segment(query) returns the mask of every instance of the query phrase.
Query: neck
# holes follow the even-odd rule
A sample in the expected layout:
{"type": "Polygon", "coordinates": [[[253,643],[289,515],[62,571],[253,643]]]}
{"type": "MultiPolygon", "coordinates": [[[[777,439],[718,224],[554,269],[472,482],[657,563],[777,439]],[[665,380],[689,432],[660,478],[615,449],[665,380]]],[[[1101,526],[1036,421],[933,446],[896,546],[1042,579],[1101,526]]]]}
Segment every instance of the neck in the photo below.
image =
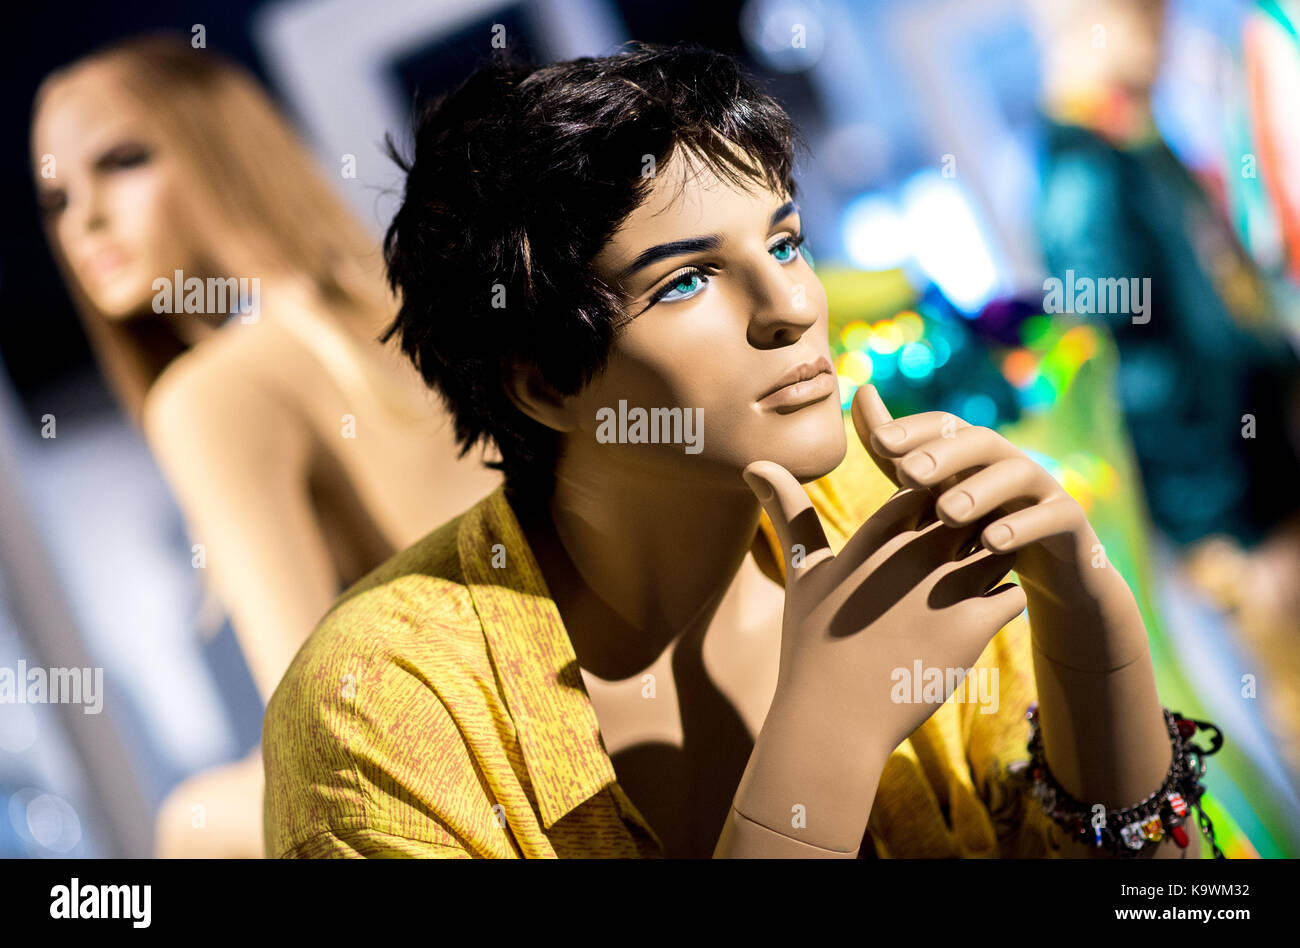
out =
{"type": "MultiPolygon", "coordinates": [[[[232,313],[236,313],[241,302],[252,302],[257,308],[257,313],[248,315],[251,326],[263,319],[268,309],[274,311],[287,300],[297,300],[303,297],[301,281],[281,271],[272,270],[257,277],[249,300],[229,300],[225,312],[207,312],[181,318],[172,317],[177,334],[188,347],[196,346],[206,341],[225,326],[232,313]]],[[[205,281],[222,272],[219,267],[209,263],[190,266],[185,273],[205,281]]],[[[240,294],[245,292],[241,283],[240,294]]],[[[244,319],[242,313],[237,319],[244,319]]]]}
{"type": "Polygon", "coordinates": [[[1155,136],[1155,127],[1149,95],[1114,84],[1055,84],[1049,88],[1044,98],[1044,108],[1047,114],[1061,122],[1087,128],[1116,143],[1138,143],[1155,136]]]}
{"type": "Polygon", "coordinates": [[[602,678],[620,681],[649,666],[668,647],[680,641],[699,642],[753,545],[760,514],[759,505],[738,474],[736,489],[713,483],[691,483],[648,471],[584,463],[579,450],[561,456],[554,493],[544,514],[534,513],[524,526],[571,639],[580,665],[602,678]]]}
{"type": "Polygon", "coordinates": [[[225,318],[224,314],[192,314],[180,317],[166,316],[162,318],[171,320],[176,334],[185,346],[191,348],[205,341],[218,332],[225,318]]]}

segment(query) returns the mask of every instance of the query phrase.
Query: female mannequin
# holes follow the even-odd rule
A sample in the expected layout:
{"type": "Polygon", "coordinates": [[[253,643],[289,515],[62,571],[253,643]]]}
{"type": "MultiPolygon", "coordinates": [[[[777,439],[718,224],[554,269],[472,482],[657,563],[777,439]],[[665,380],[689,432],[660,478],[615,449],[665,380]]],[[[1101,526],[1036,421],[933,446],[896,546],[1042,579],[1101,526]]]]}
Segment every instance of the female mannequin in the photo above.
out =
{"type": "MultiPolygon", "coordinates": [[[[790,120],[728,57],[697,48],[638,46],[614,56],[531,67],[487,66],[419,118],[405,201],[388,235],[388,266],[404,300],[395,328],[406,350],[456,411],[465,444],[487,437],[501,447],[508,485],[375,571],[337,604],[296,657],[269,704],[264,730],[268,856],[857,856],[869,828],[876,851],[897,855],[1009,855],[1020,827],[991,838],[1001,779],[977,746],[999,720],[1004,752],[1024,725],[1026,666],[1032,661],[1047,757],[1056,776],[1077,798],[1125,808],[1158,788],[1171,762],[1141,617],[1125,582],[1106,562],[1080,508],[1047,473],[994,433],[933,412],[894,420],[869,385],[856,395],[850,444],[829,362],[826,294],[801,254],[790,120]],[[973,668],[976,660],[1018,682],[992,714],[970,713],[890,694],[900,668],[973,668]],[[688,451],[677,437],[608,436],[606,409],[698,409],[705,437],[688,451]],[[431,309],[435,285],[459,294],[454,320],[431,309]],[[441,235],[463,235],[445,257],[420,252],[441,235]],[[504,310],[476,302],[491,285],[504,287],[504,310]],[[1015,630],[1027,603],[1033,643],[1015,630]],[[334,685],[347,668],[359,681],[350,692],[334,685]],[[1014,563],[1022,585],[999,582],[1014,563]]],[[[1146,854],[1180,857],[1189,851],[1161,843],[1146,854]]]]}
{"type": "Polygon", "coordinates": [[[1236,633],[1270,675],[1261,691],[1266,721],[1293,773],[1300,775],[1300,503],[1286,486],[1300,478],[1300,359],[1286,333],[1277,299],[1208,191],[1163,142],[1154,121],[1152,95],[1160,67],[1166,4],[1141,0],[1108,0],[1104,4],[1052,0],[1036,5],[1044,48],[1044,164],[1038,225],[1047,271],[1058,277],[1070,271],[1085,279],[1140,275],[1150,279],[1151,311],[1144,322],[1106,318],[1120,355],[1116,394],[1128,428],[1152,520],[1177,551],[1189,578],[1234,619],[1236,633]]]}
{"type": "MultiPolygon", "coordinates": [[[[178,40],[147,37],[102,51],[47,77],[36,98],[33,127],[34,164],[48,235],[100,361],[120,400],[143,431],[181,506],[195,545],[195,556],[227,610],[252,676],[266,701],[300,644],[341,588],[473,501],[499,479],[492,471],[459,460],[446,417],[397,353],[374,342],[395,307],[380,278],[375,245],[338,199],[264,93],[236,66],[178,40]],[[231,298],[214,312],[172,312],[172,280],[243,279],[242,308],[231,298]]],[[[259,856],[261,849],[261,751],[242,761],[194,777],[175,790],[159,814],[157,848],[160,856],[259,856]]]]}

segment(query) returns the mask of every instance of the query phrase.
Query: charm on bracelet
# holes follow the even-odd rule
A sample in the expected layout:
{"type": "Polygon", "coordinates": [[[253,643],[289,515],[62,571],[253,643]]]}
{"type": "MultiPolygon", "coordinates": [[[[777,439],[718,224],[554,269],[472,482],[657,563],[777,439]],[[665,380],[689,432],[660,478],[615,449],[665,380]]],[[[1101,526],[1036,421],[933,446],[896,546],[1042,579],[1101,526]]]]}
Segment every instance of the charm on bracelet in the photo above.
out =
{"type": "Polygon", "coordinates": [[[1029,792],[1042,809],[1066,834],[1080,843],[1110,850],[1120,856],[1131,856],[1170,837],[1178,847],[1186,849],[1191,841],[1184,825],[1191,807],[1197,809],[1199,825],[1216,858],[1224,858],[1214,838],[1213,824],[1198,803],[1205,789],[1200,780],[1206,769],[1205,757],[1217,752],[1224,742],[1220,729],[1210,723],[1182,717],[1179,713],[1163,710],[1174,753],[1170,770],[1162,786],[1148,798],[1129,808],[1107,812],[1102,804],[1094,804],[1090,809],[1070,796],[1054,779],[1044,758],[1036,701],[1025,714],[1030,723],[1029,760],[1016,762],[1008,767],[1013,776],[1028,782],[1029,792]],[[1214,731],[1210,749],[1201,748],[1189,740],[1197,730],[1214,731]]]}

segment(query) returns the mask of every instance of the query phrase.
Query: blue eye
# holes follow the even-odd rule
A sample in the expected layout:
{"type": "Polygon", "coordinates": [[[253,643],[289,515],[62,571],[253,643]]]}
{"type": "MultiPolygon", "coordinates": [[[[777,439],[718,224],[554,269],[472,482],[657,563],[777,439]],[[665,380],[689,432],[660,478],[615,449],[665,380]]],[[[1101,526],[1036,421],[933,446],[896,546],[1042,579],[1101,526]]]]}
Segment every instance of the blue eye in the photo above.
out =
{"type": "Polygon", "coordinates": [[[653,302],[667,301],[672,302],[688,299],[699,293],[707,283],[707,276],[700,271],[695,269],[682,272],[668,285],[655,295],[653,302]]]}
{"type": "MultiPolygon", "coordinates": [[[[701,269],[692,267],[679,272],[671,281],[654,294],[646,309],[660,302],[678,302],[697,296],[709,283],[709,277],[701,269]]],[[[793,262],[800,254],[799,249],[805,238],[801,234],[785,238],[769,248],[769,252],[783,265],[793,262]]]]}
{"type": "Polygon", "coordinates": [[[784,264],[793,261],[799,254],[799,247],[804,241],[804,236],[802,234],[786,238],[774,245],[769,250],[778,261],[784,264]]]}

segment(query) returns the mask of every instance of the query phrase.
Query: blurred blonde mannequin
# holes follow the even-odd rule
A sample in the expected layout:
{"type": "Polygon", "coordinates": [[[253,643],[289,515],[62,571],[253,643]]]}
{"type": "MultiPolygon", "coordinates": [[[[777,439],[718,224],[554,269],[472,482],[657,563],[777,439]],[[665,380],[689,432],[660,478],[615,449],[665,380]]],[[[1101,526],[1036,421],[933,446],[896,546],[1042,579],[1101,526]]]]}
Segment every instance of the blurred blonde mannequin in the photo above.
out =
{"type": "MultiPolygon", "coordinates": [[[[395,305],[383,282],[378,243],[351,217],[264,92],[241,69],[177,38],[136,39],[88,57],[48,77],[38,92],[33,114],[33,164],[50,241],[102,367],[123,405],[142,429],[179,502],[210,586],[228,611],[243,655],[265,702],[300,645],[343,588],[492,490],[500,476],[471,457],[459,459],[447,416],[399,353],[374,341],[391,320],[395,305]],[[156,313],[157,279],[173,280],[177,270],[191,278],[257,279],[256,312],[156,313]]],[[[261,857],[262,769],[259,749],[245,759],[192,777],[174,790],[158,814],[156,851],[160,856],[261,857]]]]}

